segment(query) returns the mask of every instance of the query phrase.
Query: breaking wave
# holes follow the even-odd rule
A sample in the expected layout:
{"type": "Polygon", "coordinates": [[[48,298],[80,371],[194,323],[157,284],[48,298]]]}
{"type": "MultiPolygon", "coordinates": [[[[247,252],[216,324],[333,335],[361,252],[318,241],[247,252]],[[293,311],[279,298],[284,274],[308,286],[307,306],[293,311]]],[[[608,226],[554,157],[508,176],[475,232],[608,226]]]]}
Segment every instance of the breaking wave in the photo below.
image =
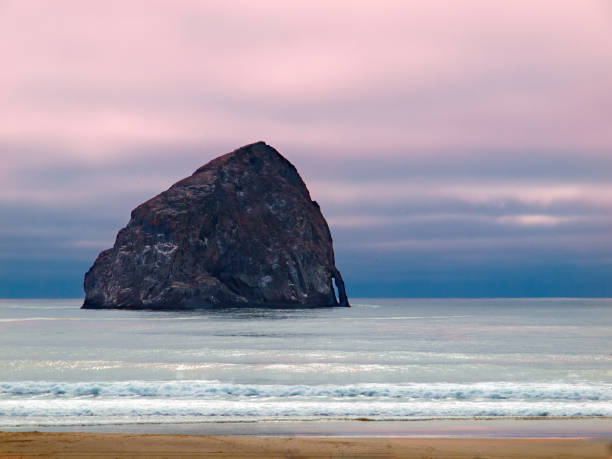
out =
{"type": "Polygon", "coordinates": [[[386,384],[310,385],[283,385],[231,384],[214,381],[195,380],[197,381],[135,381],[113,382],[8,382],[0,383],[0,400],[10,397],[38,397],[61,398],[93,396],[118,398],[129,397],[177,398],[232,398],[237,397],[260,398],[290,398],[303,397],[395,399],[426,400],[539,400],[612,401],[612,388],[602,385],[551,383],[520,383],[496,382],[465,384],[443,383],[416,383],[392,385],[386,384]]]}
{"type": "Polygon", "coordinates": [[[302,419],[340,419],[365,417],[380,420],[420,418],[495,417],[528,417],[539,416],[562,417],[589,416],[612,416],[612,405],[606,402],[585,402],[566,401],[553,403],[547,402],[503,401],[471,401],[459,402],[446,400],[440,401],[364,401],[358,402],[335,400],[262,400],[158,399],[76,399],[34,400],[13,400],[0,402],[0,426],[37,424],[68,425],[75,423],[85,425],[120,423],[146,423],[205,422],[247,420],[302,419]]]}
{"type": "Polygon", "coordinates": [[[0,426],[55,425],[94,425],[128,423],[168,423],[295,419],[320,419],[369,418],[377,420],[394,419],[499,416],[525,417],[540,416],[566,417],[579,416],[601,416],[612,417],[612,391],[608,386],[542,383],[536,384],[497,382],[466,384],[442,383],[318,385],[284,385],[230,384],[213,381],[182,381],[67,382],[0,382],[0,426]]]}

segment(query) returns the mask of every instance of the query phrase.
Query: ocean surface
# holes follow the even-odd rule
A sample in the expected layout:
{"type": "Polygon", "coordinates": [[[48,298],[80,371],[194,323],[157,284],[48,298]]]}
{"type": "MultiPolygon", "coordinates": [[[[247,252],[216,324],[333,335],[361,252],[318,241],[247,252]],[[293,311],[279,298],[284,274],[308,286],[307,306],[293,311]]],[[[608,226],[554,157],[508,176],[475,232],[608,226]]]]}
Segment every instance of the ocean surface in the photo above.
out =
{"type": "Polygon", "coordinates": [[[292,310],[239,309],[215,311],[173,312],[80,310],[81,299],[61,300],[0,300],[0,427],[222,422],[264,420],[356,419],[388,420],[479,417],[612,417],[612,299],[352,299],[352,308],[292,310]]]}

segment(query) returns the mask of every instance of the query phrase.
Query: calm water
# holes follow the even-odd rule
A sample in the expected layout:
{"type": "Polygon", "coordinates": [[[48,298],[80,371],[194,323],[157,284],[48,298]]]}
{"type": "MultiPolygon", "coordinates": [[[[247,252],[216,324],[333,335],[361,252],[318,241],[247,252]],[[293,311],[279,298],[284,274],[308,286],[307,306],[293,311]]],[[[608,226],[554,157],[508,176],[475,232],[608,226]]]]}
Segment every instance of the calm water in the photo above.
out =
{"type": "Polygon", "coordinates": [[[612,299],[480,299],[476,300],[352,299],[353,308],[302,310],[234,310],[179,313],[161,312],[79,310],[81,300],[0,300],[0,426],[222,421],[268,419],[358,418],[389,419],[491,416],[612,416],[612,299]]]}

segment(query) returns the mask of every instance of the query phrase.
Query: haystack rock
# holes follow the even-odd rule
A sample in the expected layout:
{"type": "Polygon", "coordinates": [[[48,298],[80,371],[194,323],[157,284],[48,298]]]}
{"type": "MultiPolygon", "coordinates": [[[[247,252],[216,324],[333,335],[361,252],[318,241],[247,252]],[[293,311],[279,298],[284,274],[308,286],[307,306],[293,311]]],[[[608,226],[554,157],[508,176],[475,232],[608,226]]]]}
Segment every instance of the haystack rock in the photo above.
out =
{"type": "Polygon", "coordinates": [[[172,309],[223,307],[304,307],[349,306],[342,278],[335,265],[331,234],[317,203],[312,201],[308,190],[294,166],[273,148],[261,141],[238,149],[215,159],[155,197],[133,210],[128,225],[119,231],[114,247],[100,253],[94,264],[85,276],[84,286],[86,295],[83,308],[172,309]]]}

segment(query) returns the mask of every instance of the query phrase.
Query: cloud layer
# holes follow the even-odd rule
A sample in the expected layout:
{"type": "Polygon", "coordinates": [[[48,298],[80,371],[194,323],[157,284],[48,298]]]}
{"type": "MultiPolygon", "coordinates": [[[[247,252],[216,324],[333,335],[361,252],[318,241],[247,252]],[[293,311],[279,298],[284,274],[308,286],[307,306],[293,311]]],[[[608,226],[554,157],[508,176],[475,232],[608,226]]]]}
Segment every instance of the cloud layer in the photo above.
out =
{"type": "Polygon", "coordinates": [[[356,294],[426,296],[612,295],[612,128],[612,7],[605,1],[490,2],[485,0],[408,2],[200,2],[192,1],[26,2],[0,1],[0,212],[0,296],[80,295],[81,277],[98,251],[112,244],[116,230],[126,223],[131,209],[217,155],[261,138],[278,149],[297,165],[332,226],[339,264],[356,294]]]}

